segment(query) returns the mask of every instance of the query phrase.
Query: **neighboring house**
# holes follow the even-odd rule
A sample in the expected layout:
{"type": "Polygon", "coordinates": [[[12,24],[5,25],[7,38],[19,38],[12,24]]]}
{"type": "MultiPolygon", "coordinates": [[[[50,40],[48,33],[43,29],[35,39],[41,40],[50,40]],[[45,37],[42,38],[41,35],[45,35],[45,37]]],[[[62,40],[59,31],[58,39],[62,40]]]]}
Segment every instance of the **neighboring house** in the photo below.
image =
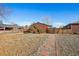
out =
{"type": "Polygon", "coordinates": [[[71,31],[75,33],[79,32],[79,22],[74,22],[76,23],[71,23],[63,27],[65,29],[70,29],[73,30],[71,31]]]}
{"type": "Polygon", "coordinates": [[[38,23],[34,23],[29,27],[28,31],[32,33],[46,33],[49,28],[51,28],[51,25],[48,25],[43,23],[37,22],[38,23]]]}
{"type": "Polygon", "coordinates": [[[13,29],[12,25],[8,25],[4,24],[1,25],[0,23],[0,30],[12,30],[13,29]]]}
{"type": "Polygon", "coordinates": [[[5,30],[13,30],[15,28],[19,28],[21,27],[16,24],[11,24],[13,25],[9,24],[3,24],[2,20],[1,22],[0,20],[0,31],[5,30]]]}

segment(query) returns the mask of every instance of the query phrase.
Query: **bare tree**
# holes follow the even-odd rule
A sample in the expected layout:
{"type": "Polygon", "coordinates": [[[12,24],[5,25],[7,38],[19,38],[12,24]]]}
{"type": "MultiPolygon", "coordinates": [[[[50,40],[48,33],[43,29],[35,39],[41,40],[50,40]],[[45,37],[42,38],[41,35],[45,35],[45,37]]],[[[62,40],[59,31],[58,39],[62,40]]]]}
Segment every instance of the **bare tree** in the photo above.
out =
{"type": "Polygon", "coordinates": [[[52,25],[52,21],[50,17],[49,16],[45,16],[42,21],[46,24],[48,25],[52,25]]]}
{"type": "Polygon", "coordinates": [[[8,21],[7,17],[8,17],[11,12],[11,8],[10,10],[7,6],[6,8],[6,5],[2,4],[0,4],[0,16],[3,20],[8,21]]]}
{"type": "MultiPolygon", "coordinates": [[[[0,5],[0,20],[2,23],[3,19],[6,23],[8,20],[8,16],[10,13],[10,9],[5,6],[7,5],[1,4],[0,5]]],[[[5,30],[5,25],[4,27],[4,32],[5,30]]]]}

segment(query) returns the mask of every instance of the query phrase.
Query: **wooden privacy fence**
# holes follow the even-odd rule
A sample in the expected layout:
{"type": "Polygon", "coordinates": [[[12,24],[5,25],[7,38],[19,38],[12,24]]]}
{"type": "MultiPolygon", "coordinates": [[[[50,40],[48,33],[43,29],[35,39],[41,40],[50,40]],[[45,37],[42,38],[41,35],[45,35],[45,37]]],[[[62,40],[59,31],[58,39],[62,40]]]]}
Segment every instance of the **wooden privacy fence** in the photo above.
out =
{"type": "Polygon", "coordinates": [[[73,34],[72,30],[70,29],[63,29],[59,28],[61,29],[56,29],[55,28],[54,33],[59,34],[73,34]]]}

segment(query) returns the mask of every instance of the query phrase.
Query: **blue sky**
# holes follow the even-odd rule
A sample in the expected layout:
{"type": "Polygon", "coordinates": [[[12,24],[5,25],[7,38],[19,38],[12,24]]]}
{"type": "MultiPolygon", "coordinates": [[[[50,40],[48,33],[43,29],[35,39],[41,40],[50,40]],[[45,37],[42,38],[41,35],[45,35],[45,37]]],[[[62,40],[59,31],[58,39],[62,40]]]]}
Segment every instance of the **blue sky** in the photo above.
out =
{"type": "Polygon", "coordinates": [[[69,4],[65,3],[67,4],[61,3],[57,4],[59,3],[55,4],[57,3],[18,3],[20,4],[16,3],[12,3],[8,4],[9,3],[5,4],[4,5],[12,10],[11,14],[8,16],[8,20],[12,22],[16,23],[20,25],[28,25],[34,22],[42,22],[46,23],[45,18],[48,17],[49,21],[50,24],[57,27],[61,25],[65,25],[72,22],[77,21],[79,20],[79,4],[75,3],[76,4],[69,4]]]}

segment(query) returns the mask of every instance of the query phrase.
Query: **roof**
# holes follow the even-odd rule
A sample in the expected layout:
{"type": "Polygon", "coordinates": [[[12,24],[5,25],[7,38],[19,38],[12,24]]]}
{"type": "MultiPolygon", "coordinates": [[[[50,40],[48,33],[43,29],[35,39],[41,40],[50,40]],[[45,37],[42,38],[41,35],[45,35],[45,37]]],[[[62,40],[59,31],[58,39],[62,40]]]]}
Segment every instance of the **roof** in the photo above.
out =
{"type": "Polygon", "coordinates": [[[79,22],[75,22],[73,23],[67,24],[67,25],[63,27],[66,27],[72,25],[79,25],[79,22]]]}
{"type": "Polygon", "coordinates": [[[70,23],[70,25],[79,25],[79,21],[75,21],[77,22],[70,23]]]}
{"type": "Polygon", "coordinates": [[[14,26],[18,28],[21,26],[16,25],[4,24],[0,24],[0,27],[14,27],[14,26]]]}
{"type": "Polygon", "coordinates": [[[42,23],[38,22],[33,24],[40,24],[51,27],[53,26],[42,23]]]}
{"type": "Polygon", "coordinates": [[[12,27],[16,26],[14,27],[20,28],[20,26],[16,24],[4,24],[2,20],[0,20],[0,27],[12,27]]]}

